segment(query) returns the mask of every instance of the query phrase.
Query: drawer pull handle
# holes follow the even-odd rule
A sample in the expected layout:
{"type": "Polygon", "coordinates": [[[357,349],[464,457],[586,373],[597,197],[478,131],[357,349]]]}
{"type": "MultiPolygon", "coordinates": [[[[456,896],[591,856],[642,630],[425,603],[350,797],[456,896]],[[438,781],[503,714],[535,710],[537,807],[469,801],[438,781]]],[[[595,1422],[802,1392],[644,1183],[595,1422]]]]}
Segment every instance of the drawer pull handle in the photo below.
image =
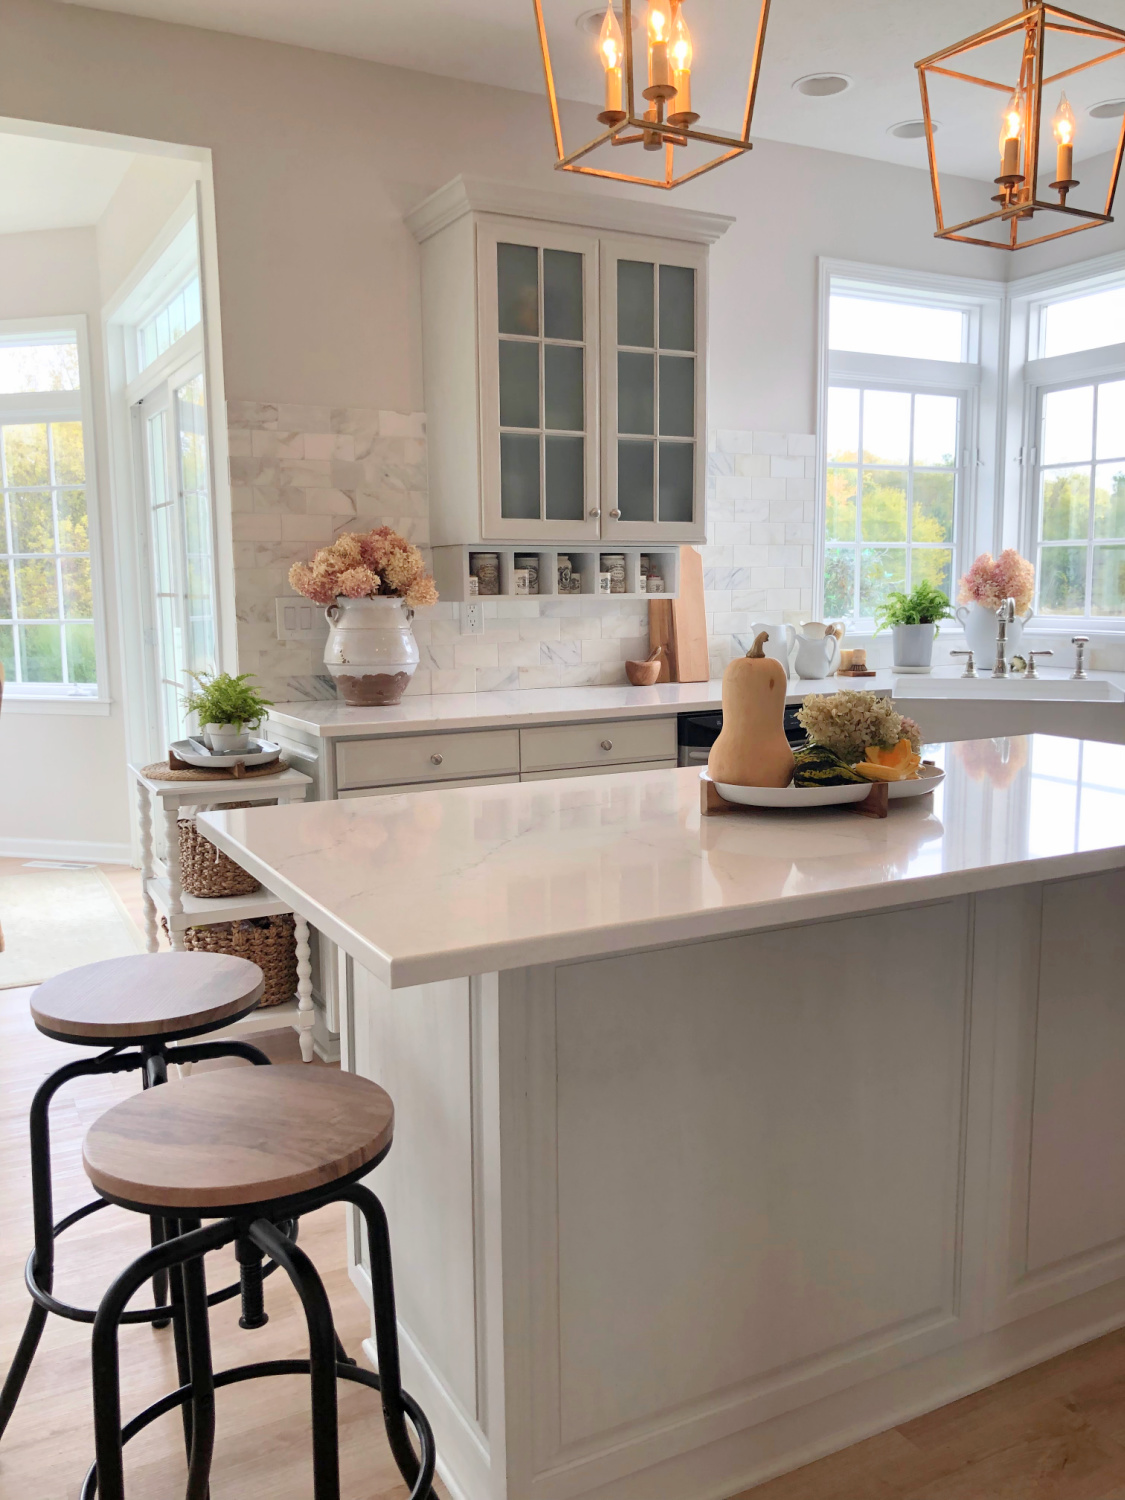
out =
{"type": "Polygon", "coordinates": [[[443,762],[443,756],[439,753],[435,753],[430,756],[431,763],[436,766],[440,766],[443,762]]]}
{"type": "Polygon", "coordinates": [[[612,741],[608,739],[603,739],[600,743],[600,748],[604,751],[610,751],[613,747],[612,741]]]}

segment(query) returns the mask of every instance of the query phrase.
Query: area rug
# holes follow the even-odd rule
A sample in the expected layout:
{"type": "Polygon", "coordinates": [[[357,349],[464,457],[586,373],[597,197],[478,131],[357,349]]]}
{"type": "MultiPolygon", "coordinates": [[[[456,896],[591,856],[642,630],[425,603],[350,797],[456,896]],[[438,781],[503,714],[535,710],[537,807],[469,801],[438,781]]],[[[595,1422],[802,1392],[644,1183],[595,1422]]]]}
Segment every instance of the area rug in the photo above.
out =
{"type": "Polygon", "coordinates": [[[144,949],[140,933],[118,902],[115,893],[96,867],[71,869],[13,865],[8,861],[0,879],[0,921],[6,949],[0,953],[0,989],[36,984],[58,972],[98,960],[132,954],[144,949]]]}

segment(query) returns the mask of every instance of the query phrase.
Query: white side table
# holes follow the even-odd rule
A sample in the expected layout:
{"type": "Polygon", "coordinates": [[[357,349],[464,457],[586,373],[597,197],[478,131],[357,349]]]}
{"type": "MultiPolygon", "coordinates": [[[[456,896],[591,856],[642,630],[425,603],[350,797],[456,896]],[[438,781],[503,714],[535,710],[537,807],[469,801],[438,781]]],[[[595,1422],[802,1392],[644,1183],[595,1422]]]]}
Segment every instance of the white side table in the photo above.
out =
{"type": "Polygon", "coordinates": [[[298,1033],[303,1062],[313,1061],[313,1007],[308,923],[286,902],[264,888],[247,896],[198,898],[184,892],[181,885],[178,824],[181,809],[231,802],[290,802],[304,800],[312,778],[291,768],[270,776],[190,781],[162,781],[145,776],[141,767],[128,766],[136,783],[142,866],[142,888],[147,952],[157,951],[157,914],[165,916],[172,949],[185,949],[184,931],[190,927],[290,913],[294,914],[298,980],[296,1001],[253,1011],[230,1029],[242,1032],[274,1029],[288,1019],[298,1033]],[[166,858],[160,861],[155,853],[154,807],[158,809],[165,830],[166,858]]]}

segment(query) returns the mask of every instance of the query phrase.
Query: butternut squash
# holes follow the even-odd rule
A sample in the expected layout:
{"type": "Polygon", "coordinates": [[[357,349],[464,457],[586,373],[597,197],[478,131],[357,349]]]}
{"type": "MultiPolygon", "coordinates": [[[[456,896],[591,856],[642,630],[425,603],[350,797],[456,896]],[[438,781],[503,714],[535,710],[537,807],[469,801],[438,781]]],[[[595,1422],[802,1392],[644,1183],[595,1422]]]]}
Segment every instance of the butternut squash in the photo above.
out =
{"type": "Polygon", "coordinates": [[[775,658],[765,656],[763,648],[769,632],[760,632],[745,657],[733,660],[724,671],[722,686],[723,727],[711,749],[707,769],[712,781],[745,786],[786,787],[793,778],[795,759],[784,732],[784,714],[787,680],[784,668],[775,658]]]}

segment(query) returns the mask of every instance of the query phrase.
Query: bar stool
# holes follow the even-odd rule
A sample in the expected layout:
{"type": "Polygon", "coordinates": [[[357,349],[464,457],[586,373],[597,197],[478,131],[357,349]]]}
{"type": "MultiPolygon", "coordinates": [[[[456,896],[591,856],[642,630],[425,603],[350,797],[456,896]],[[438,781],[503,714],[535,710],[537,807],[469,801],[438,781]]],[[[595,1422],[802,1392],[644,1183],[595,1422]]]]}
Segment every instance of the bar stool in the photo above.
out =
{"type": "MultiPolygon", "coordinates": [[[[189,1063],[217,1057],[239,1057],[258,1065],[269,1065],[268,1056],[243,1040],[223,1039],[168,1050],[169,1043],[219,1030],[255,1008],[264,988],[261,968],[242,958],[200,953],[166,953],[129,956],[79,967],[47,980],[31,994],[31,1012],[36,1027],[47,1036],[83,1047],[108,1047],[109,1051],[64,1065],[48,1077],[36,1090],[29,1114],[34,1248],[26,1264],[25,1281],[32,1303],[25,1329],[0,1394],[0,1436],[12,1417],[49,1313],[80,1322],[94,1323],[96,1311],[73,1306],[53,1297],[55,1240],[67,1229],[107,1204],[100,1196],[54,1224],[49,1121],[50,1102],[61,1087],[77,1077],[141,1070],[143,1089],[166,1082],[168,1062],[189,1063]]],[[[123,1320],[165,1327],[173,1320],[168,1303],[168,1277],[162,1270],[154,1276],[154,1307],[129,1310],[123,1320]]],[[[254,1314],[255,1288],[239,1282],[212,1295],[212,1303],[248,1292],[254,1314]]],[[[152,1219],[153,1244],[159,1243],[166,1233],[159,1219],[152,1219]]]]}
{"type": "Polygon", "coordinates": [[[83,1162],[96,1191],[126,1209],[177,1224],[178,1233],[144,1253],[108,1288],[97,1314],[92,1341],[96,1460],[84,1482],[80,1500],[124,1500],[123,1443],[178,1405],[183,1411],[188,1461],[186,1500],[206,1500],[215,1430],[215,1390],[265,1375],[310,1375],[315,1500],[340,1500],[336,1380],[346,1379],[381,1391],[383,1419],[393,1456],[414,1500],[431,1500],[435,1455],[433,1435],[424,1412],[401,1385],[390,1246],[385,1212],[375,1195],[358,1181],[384,1158],[393,1141],[393,1101],[379,1086],[357,1075],[296,1065],[257,1070],[236,1080],[226,1071],[193,1075],[173,1087],[142,1093],[113,1106],[87,1131],[83,1162]],[[300,1297],[308,1329],[309,1358],[265,1361],[213,1372],[203,1254],[233,1242],[240,1262],[269,1255],[284,1268],[300,1297]],[[342,1356],[327,1295],[311,1259],[280,1232],[280,1224],[336,1200],[354,1204],[364,1216],[368,1236],[379,1374],[363,1370],[342,1356]],[[128,1300],[162,1268],[181,1282],[189,1359],[187,1379],[121,1427],[118,1334],[128,1300]],[[416,1455],[406,1427],[408,1417],[421,1453],[416,1455]]]}

